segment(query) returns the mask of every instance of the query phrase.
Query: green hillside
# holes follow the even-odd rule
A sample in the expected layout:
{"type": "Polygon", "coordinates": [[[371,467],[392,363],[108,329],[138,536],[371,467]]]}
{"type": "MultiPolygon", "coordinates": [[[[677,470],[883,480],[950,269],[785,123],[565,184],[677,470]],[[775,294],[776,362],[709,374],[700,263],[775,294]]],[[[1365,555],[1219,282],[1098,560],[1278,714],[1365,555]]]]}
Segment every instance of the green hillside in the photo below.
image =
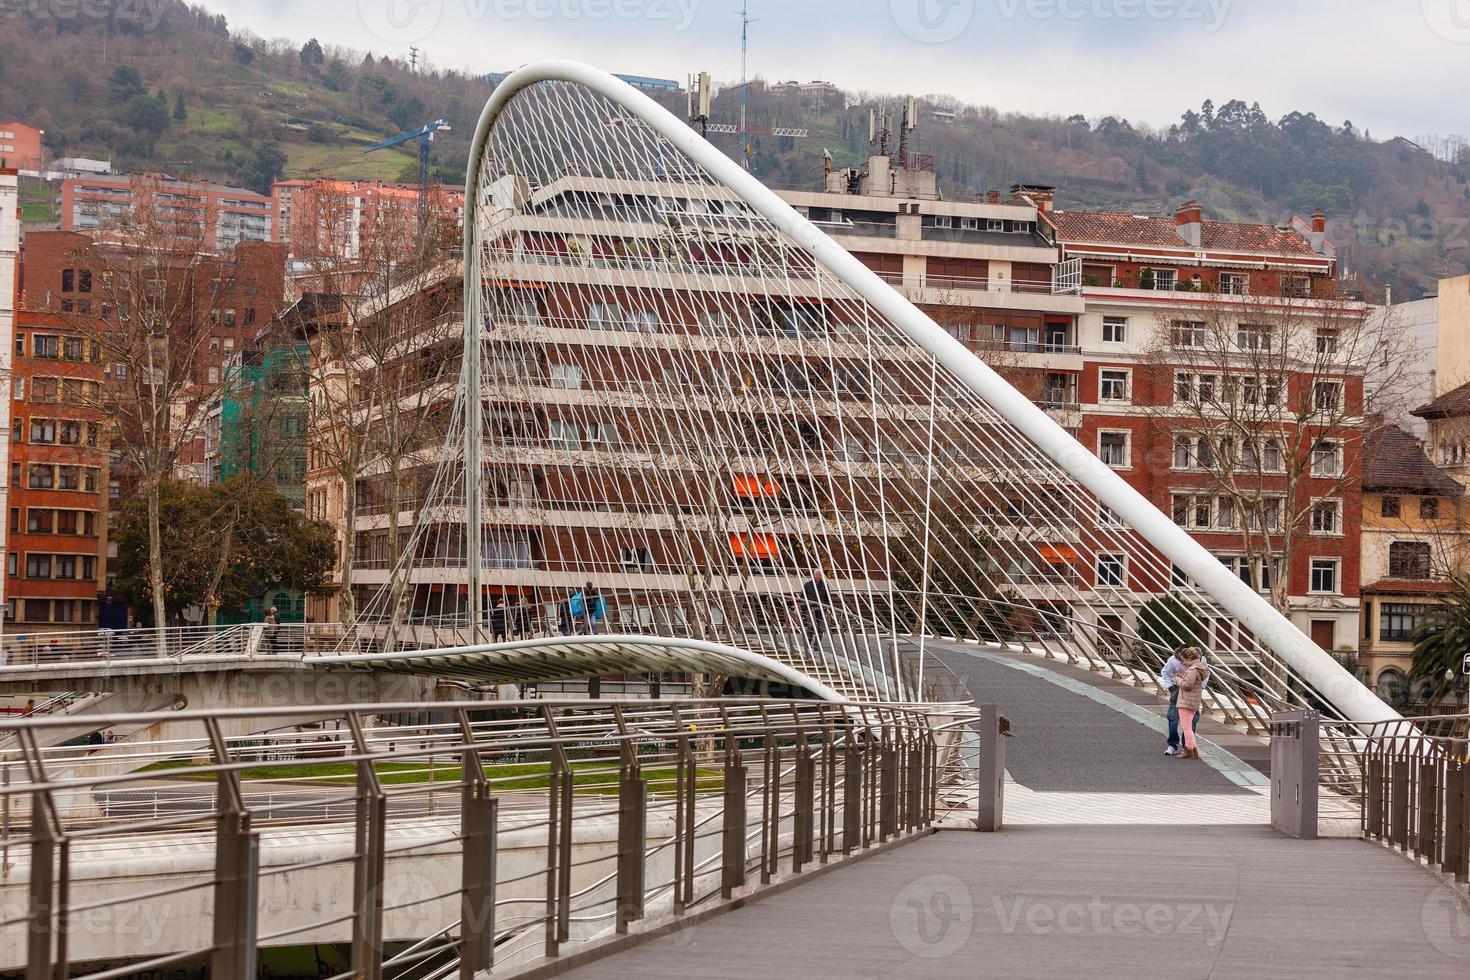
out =
{"type": "MultiPolygon", "coordinates": [[[[52,154],[105,157],[123,172],[153,171],[232,182],[265,191],[276,177],[324,176],[394,180],[416,179],[416,146],[363,155],[362,146],[443,116],[454,126],[434,143],[435,175],[443,181],[461,182],[473,124],[492,87],[482,78],[451,71],[412,72],[404,63],[307,39],[271,43],[231,31],[223,18],[169,0],[155,30],[123,20],[7,18],[0,22],[0,116],[14,116],[44,128],[52,154]]],[[[1022,116],[946,98],[927,98],[913,150],[932,155],[946,196],[966,197],[1019,182],[1057,184],[1059,206],[1168,214],[1185,197],[1201,200],[1210,218],[1278,223],[1321,206],[1331,218],[1330,234],[1351,270],[1409,297],[1421,294],[1442,274],[1470,271],[1470,151],[1462,140],[1440,139],[1432,153],[1404,140],[1378,142],[1348,123],[1331,123],[1297,110],[1273,117],[1236,99],[1182,112],[1179,124],[1158,132],[1115,118],[1047,117],[1022,116]],[[930,117],[936,105],[953,112],[941,122],[930,117]]],[[[757,81],[750,92],[751,125],[808,127],[809,139],[755,137],[754,172],[773,185],[814,187],[820,179],[824,148],[844,167],[860,161],[867,151],[867,107],[829,97],[820,107],[768,91],[757,81]]],[[[715,100],[716,121],[734,121],[738,93],[731,87],[715,100]]],[[[45,220],[51,204],[34,191],[25,202],[28,220],[45,220]]],[[[724,151],[738,155],[735,137],[714,137],[724,151]]],[[[683,96],[673,96],[668,107],[682,113],[683,96]]]]}

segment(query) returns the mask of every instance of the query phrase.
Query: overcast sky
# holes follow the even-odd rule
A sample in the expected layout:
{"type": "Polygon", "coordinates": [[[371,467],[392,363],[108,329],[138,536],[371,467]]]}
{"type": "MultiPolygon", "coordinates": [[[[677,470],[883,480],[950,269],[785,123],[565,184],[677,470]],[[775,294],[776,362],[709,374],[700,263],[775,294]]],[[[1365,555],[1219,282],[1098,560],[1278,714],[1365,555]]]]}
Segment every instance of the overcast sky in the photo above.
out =
{"type": "MultiPolygon", "coordinates": [[[[916,94],[944,93],[1006,111],[1120,116],[1165,126],[1205,99],[1258,101],[1273,119],[1299,108],[1336,124],[1348,119],[1376,136],[1470,133],[1470,0],[771,0],[750,0],[750,75],[773,79],[828,79],[845,88],[916,94]]],[[[708,70],[718,80],[738,80],[740,68],[740,0],[202,0],[204,6],[226,15],[232,25],[266,37],[319,38],[323,43],[406,56],[409,43],[419,45],[434,64],[492,72],[542,58],[574,58],[614,71],[682,79],[691,71],[708,70]]]]}

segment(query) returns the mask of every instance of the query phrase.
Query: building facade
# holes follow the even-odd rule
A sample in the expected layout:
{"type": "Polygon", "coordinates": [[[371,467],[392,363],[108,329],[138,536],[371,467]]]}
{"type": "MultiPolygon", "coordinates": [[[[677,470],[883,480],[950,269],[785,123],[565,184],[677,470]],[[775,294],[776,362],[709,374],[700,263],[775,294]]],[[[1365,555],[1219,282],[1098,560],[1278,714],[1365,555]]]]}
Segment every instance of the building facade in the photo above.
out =
{"type": "Polygon", "coordinates": [[[147,198],[147,205],[171,216],[181,227],[187,240],[212,243],[213,251],[226,252],[245,242],[272,241],[272,198],[243,189],[214,183],[182,181],[160,175],[105,174],[67,177],[61,184],[61,230],[89,234],[105,229],[120,230],[147,198]]]}
{"type": "MultiPolygon", "coordinates": [[[[11,450],[11,391],[14,381],[15,321],[20,295],[20,213],[18,191],[18,171],[14,168],[0,168],[0,458],[8,473],[11,450]]],[[[8,479],[0,490],[0,509],[9,510],[10,483],[8,479]]],[[[0,528],[0,550],[4,550],[8,525],[0,528]]],[[[8,592],[0,592],[0,603],[7,599],[8,592]]]]}
{"type": "Polygon", "coordinates": [[[1362,528],[1362,625],[1358,656],[1368,682],[1388,703],[1401,706],[1417,694],[1410,683],[1415,632],[1434,607],[1457,589],[1454,579],[1470,567],[1470,513],[1463,486],[1430,460],[1422,443],[1409,432],[1395,426],[1382,426],[1368,436],[1364,454],[1362,528]]]}
{"type": "Polygon", "coordinates": [[[62,316],[22,309],[13,340],[14,360],[11,406],[7,559],[7,617],[28,633],[96,627],[98,601],[104,589],[107,548],[109,461],[107,434],[95,407],[99,397],[86,389],[103,383],[103,366],[96,350],[62,316]]]}
{"type": "Polygon", "coordinates": [[[40,172],[44,158],[43,140],[44,131],[28,125],[18,120],[0,121],[0,168],[8,168],[35,174],[40,172]]]}
{"type": "Polygon", "coordinates": [[[1282,227],[1206,221],[1198,203],[1181,204],[1173,217],[1047,210],[1063,259],[1077,264],[1086,308],[1077,328],[1083,366],[1078,384],[1082,442],[1229,566],[1265,593],[1284,574],[1292,620],[1325,650],[1354,650],[1358,627],[1360,477],[1364,365],[1334,360],[1331,344],[1362,332],[1368,306],[1339,296],[1335,251],[1326,239],[1324,215],[1282,227]],[[1295,540],[1289,567],[1281,567],[1282,536],[1290,522],[1295,540]],[[1257,540],[1247,547],[1244,529],[1249,522],[1257,540]],[[1306,459],[1320,437],[1322,458],[1306,459]]]}
{"type": "MultiPolygon", "coordinates": [[[[371,181],[317,180],[277,180],[271,191],[271,240],[286,244],[294,254],[305,256],[329,252],[339,259],[354,259],[361,254],[364,237],[374,235],[376,227],[394,229],[410,226],[419,205],[419,186],[371,181]]],[[[438,185],[430,188],[430,207],[439,218],[458,227],[464,218],[464,189],[438,185]]]]}

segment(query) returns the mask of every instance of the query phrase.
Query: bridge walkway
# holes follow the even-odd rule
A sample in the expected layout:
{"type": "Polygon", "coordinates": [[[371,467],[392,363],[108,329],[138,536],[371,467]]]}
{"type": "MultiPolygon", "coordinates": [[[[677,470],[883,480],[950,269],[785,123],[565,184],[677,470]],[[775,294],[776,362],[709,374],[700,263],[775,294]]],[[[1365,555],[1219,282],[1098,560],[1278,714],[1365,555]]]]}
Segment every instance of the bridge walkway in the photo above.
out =
{"type": "Polygon", "coordinates": [[[1265,790],[1266,744],[1206,719],[1200,727],[1206,762],[1177,762],[1163,755],[1165,702],[1121,682],[1032,657],[937,643],[930,648],[984,701],[1002,704],[1018,736],[1007,741],[1006,830],[998,835],[946,830],[831,871],[808,882],[571,970],[568,975],[603,980],[682,978],[990,978],[1073,976],[1109,978],[1363,977],[1458,978],[1470,976],[1470,909],[1434,876],[1377,845],[1353,839],[1292,840],[1271,831],[1265,790]]]}

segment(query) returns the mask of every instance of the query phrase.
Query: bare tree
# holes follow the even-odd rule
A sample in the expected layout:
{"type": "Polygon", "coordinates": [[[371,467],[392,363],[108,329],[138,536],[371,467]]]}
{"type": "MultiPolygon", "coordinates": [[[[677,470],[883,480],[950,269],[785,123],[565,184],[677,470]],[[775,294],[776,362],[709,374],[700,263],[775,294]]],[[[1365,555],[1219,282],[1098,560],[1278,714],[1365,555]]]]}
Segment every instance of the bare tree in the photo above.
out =
{"type": "Polygon", "coordinates": [[[1145,366],[1153,390],[1133,399],[1157,427],[1171,434],[1171,468],[1203,474],[1204,484],[1191,492],[1176,492],[1171,503],[1177,523],[1195,530],[1239,533],[1249,567],[1269,577],[1270,600],[1283,614],[1289,611],[1289,569],[1310,532],[1340,532],[1344,521],[1343,494],[1356,486],[1365,436],[1382,418],[1365,412],[1364,384],[1370,374],[1380,394],[1379,412],[1410,369],[1404,339],[1389,318],[1369,318],[1369,307],[1335,291],[1327,297],[1211,295],[1184,315],[1161,317],[1145,366]]]}
{"type": "Polygon", "coordinates": [[[219,395],[222,375],[218,354],[209,341],[220,331],[223,311],[234,307],[241,270],[234,259],[215,254],[213,215],[172,206],[158,181],[137,177],[132,188],[132,210],[125,221],[105,226],[94,237],[78,237],[68,259],[77,294],[55,300],[56,310],[89,348],[90,357],[108,366],[105,383],[80,386],[76,398],[114,422],[110,442],[114,458],[148,504],[149,576],[155,625],[164,626],[166,585],[158,520],[162,484],[200,462],[206,418],[219,395]]]}
{"type": "Polygon", "coordinates": [[[406,475],[433,460],[453,393],[453,372],[447,370],[446,345],[452,346],[459,325],[450,314],[458,305],[453,250],[457,237],[452,213],[437,197],[429,203],[427,220],[420,226],[416,197],[381,195],[362,200],[352,187],[324,181],[308,192],[293,222],[292,256],[306,269],[304,288],[311,293],[311,316],[287,319],[292,349],[303,351],[301,365],[310,393],[309,439],[315,466],[330,472],[340,491],[338,620],[347,624],[355,618],[354,579],[360,479],[386,476],[387,562],[392,567],[399,553],[406,475]]]}

